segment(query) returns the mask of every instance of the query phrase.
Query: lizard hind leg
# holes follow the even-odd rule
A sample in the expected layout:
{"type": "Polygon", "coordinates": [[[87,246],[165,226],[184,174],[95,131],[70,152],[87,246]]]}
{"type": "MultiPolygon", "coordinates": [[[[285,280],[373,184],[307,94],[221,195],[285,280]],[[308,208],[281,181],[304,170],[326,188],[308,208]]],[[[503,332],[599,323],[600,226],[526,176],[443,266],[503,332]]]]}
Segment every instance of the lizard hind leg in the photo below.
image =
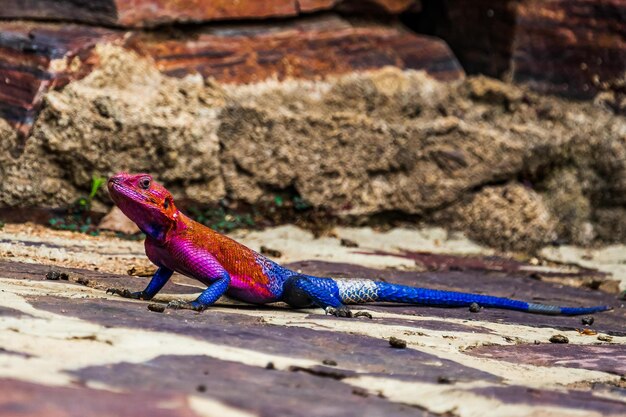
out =
{"type": "Polygon", "coordinates": [[[342,303],[339,297],[338,288],[334,280],[327,278],[323,278],[301,275],[294,275],[286,280],[283,289],[283,301],[287,303],[294,308],[306,308],[316,306],[323,308],[327,314],[332,314],[338,317],[353,317],[349,308],[342,303]]]}
{"type": "Polygon", "coordinates": [[[358,312],[353,314],[349,307],[344,304],[340,289],[340,285],[337,281],[330,278],[324,278],[300,275],[296,275],[289,278],[284,284],[283,301],[287,302],[291,307],[298,308],[302,308],[318,306],[324,309],[326,313],[339,317],[345,317],[350,318],[363,316],[371,318],[369,313],[358,312]]]}

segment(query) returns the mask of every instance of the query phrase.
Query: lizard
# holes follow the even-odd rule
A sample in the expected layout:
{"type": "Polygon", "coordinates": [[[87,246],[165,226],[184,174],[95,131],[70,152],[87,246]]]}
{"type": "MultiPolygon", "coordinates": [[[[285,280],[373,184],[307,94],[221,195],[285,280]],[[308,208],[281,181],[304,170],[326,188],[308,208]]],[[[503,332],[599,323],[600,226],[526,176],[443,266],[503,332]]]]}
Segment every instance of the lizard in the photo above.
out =
{"type": "Polygon", "coordinates": [[[139,228],[146,235],[145,250],[147,256],[158,268],[145,289],[137,292],[119,288],[109,288],[106,292],[134,299],[151,300],[163,287],[175,271],[201,282],[208,287],[193,301],[173,300],[167,307],[202,311],[212,305],[223,295],[248,303],[263,304],[283,301],[293,308],[321,307],[326,313],[341,317],[354,317],[369,314],[364,312],[353,314],[348,305],[372,302],[387,302],[450,307],[463,307],[476,303],[481,307],[505,309],[552,315],[575,315],[588,314],[609,310],[609,306],[579,307],[565,307],[527,302],[514,299],[478,294],[421,288],[365,279],[337,279],[303,274],[285,267],[222,234],[190,218],[177,209],[171,193],[148,174],[119,173],[108,179],[107,186],[112,200],[139,228]]]}

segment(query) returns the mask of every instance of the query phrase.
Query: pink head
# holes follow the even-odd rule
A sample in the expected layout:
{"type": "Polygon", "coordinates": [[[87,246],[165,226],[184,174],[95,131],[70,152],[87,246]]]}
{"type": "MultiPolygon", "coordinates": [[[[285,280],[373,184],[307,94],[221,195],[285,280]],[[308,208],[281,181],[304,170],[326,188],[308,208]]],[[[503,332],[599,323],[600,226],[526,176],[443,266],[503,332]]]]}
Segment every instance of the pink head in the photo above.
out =
{"type": "Polygon", "coordinates": [[[161,185],[155,182],[149,174],[136,174],[120,173],[108,178],[108,189],[111,197],[117,206],[146,234],[157,240],[164,240],[169,230],[173,229],[176,225],[179,213],[174,204],[172,195],[161,185]]]}

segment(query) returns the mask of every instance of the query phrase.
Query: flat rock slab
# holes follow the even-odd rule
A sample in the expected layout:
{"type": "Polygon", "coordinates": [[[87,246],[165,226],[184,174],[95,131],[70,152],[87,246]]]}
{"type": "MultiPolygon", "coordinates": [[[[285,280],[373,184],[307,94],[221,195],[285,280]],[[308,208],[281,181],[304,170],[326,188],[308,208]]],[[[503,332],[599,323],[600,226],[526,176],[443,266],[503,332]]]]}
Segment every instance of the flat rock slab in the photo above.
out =
{"type": "Polygon", "coordinates": [[[515,363],[524,363],[545,366],[557,366],[578,367],[584,369],[599,370],[620,375],[626,375],[626,347],[622,345],[585,346],[575,345],[543,344],[541,345],[499,346],[483,346],[471,351],[472,355],[509,361],[515,363]]]}
{"type": "MultiPolygon", "coordinates": [[[[354,307],[370,312],[374,318],[340,319],[324,315],[321,309],[294,310],[281,303],[264,306],[242,305],[223,299],[203,313],[177,310],[151,311],[147,305],[177,298],[193,298],[202,288],[197,282],[176,274],[154,302],[130,300],[104,293],[111,286],[140,290],[148,279],[122,274],[128,265],[137,265],[142,243],[56,232],[16,232],[1,241],[0,284],[0,414],[10,416],[89,416],[93,415],[180,416],[356,416],[453,415],[463,417],[479,415],[596,415],[619,416],[626,414],[626,390],[623,381],[626,339],[624,308],[594,315],[595,323],[583,327],[579,317],[553,317],[490,309],[471,314],[466,308],[453,309],[381,304],[354,307]],[[551,344],[548,340],[557,333],[567,337],[570,344],[551,344]],[[393,337],[406,341],[406,349],[393,348],[388,340],[393,337]],[[21,260],[23,254],[30,253],[30,263],[7,259],[7,254],[21,260]],[[89,266],[81,252],[89,252],[95,266],[89,266]],[[49,271],[57,271],[58,281],[44,278],[49,271]],[[599,335],[582,334],[575,330],[587,327],[599,335]]],[[[353,248],[352,256],[337,250],[343,260],[358,259],[370,265],[383,262],[421,261],[414,271],[358,266],[348,262],[297,261],[285,251],[290,266],[303,272],[352,278],[363,277],[435,288],[478,292],[568,304],[620,303],[613,294],[531,278],[530,265],[503,257],[395,252],[395,256],[374,254],[388,250],[378,237],[379,246],[353,248]]],[[[573,280],[583,280],[594,269],[556,268],[573,280]]],[[[276,242],[260,232],[254,242],[275,247],[276,242]]]]}
{"type": "Polygon", "coordinates": [[[54,387],[4,378],[0,380],[0,389],[3,393],[0,397],[0,414],[5,417],[38,417],[47,416],[64,417],[74,416],[93,417],[106,415],[148,417],[196,417],[201,416],[190,407],[187,396],[179,394],[160,393],[155,402],[155,393],[144,391],[129,390],[125,393],[116,393],[76,386],[72,387],[54,387]]]}

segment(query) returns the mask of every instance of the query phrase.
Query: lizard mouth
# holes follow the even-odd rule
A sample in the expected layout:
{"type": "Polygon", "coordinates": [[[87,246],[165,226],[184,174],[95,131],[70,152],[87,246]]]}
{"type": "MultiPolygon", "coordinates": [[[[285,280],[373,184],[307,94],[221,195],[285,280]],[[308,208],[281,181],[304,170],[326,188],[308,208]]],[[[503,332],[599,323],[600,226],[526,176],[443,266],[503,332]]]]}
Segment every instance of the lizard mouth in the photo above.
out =
{"type": "Polygon", "coordinates": [[[128,187],[123,184],[118,180],[114,178],[110,178],[108,182],[108,187],[112,198],[115,200],[121,196],[126,198],[132,200],[139,202],[147,202],[148,198],[142,194],[138,192],[132,188],[128,187]]]}

